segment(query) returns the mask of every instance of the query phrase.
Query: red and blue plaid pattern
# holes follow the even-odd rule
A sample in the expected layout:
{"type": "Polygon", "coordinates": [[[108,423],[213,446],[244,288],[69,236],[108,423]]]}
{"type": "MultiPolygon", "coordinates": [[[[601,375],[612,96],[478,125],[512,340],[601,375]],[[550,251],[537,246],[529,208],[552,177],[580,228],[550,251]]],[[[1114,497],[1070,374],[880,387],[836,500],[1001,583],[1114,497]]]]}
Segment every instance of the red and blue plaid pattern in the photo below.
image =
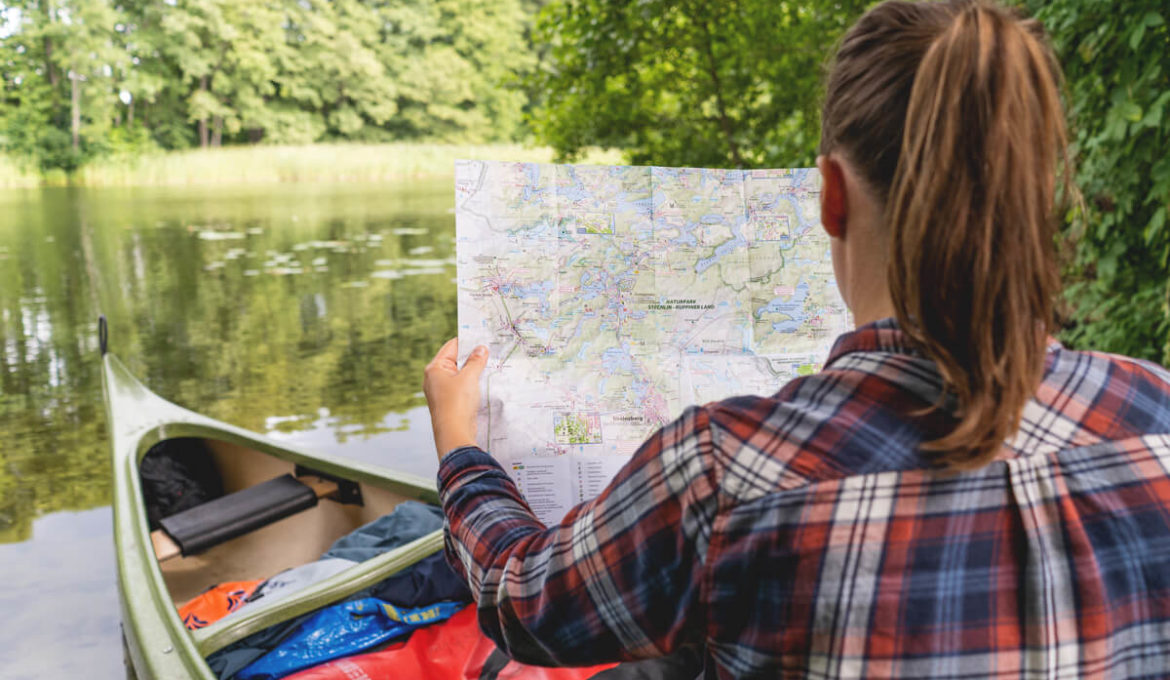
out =
{"type": "Polygon", "coordinates": [[[1024,413],[1021,428],[992,463],[974,472],[941,471],[917,445],[943,435],[955,422],[947,408],[925,412],[943,389],[936,366],[912,349],[891,319],[840,336],[822,373],[792,381],[771,397],[741,397],[692,408],[649,439],[600,496],[575,508],[556,527],[539,524],[503,469],[479,448],[458,449],[443,460],[438,477],[447,519],[449,560],[469,578],[484,631],[518,661],[571,665],[663,655],[688,645],[704,647],[710,672],[721,677],[864,678],[1170,678],[1170,373],[1154,364],[1110,355],[1071,351],[1051,342],[1043,383],[1024,413]]]}

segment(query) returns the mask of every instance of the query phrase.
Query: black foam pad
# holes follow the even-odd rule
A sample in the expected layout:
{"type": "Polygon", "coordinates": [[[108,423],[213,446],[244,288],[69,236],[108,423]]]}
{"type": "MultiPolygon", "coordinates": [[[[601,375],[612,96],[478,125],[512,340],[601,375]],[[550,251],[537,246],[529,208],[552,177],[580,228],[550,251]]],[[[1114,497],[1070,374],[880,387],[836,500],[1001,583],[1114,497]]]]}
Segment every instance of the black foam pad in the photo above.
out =
{"type": "Polygon", "coordinates": [[[179,546],[184,556],[192,555],[316,505],[317,497],[313,490],[289,474],[253,486],[221,497],[160,520],[161,527],[179,546]]]}

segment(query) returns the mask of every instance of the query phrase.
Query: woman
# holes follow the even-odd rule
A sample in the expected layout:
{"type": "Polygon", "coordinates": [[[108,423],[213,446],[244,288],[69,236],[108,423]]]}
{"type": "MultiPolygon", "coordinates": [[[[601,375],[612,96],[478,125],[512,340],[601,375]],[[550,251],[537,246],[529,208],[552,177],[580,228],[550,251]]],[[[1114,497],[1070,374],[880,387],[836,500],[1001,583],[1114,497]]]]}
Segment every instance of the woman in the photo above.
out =
{"type": "Polygon", "coordinates": [[[709,673],[723,677],[1167,677],[1170,669],[1170,374],[1155,365],[1122,357],[1066,350],[1049,337],[1058,282],[1054,251],[1054,201],[1068,168],[1058,69],[1038,25],[983,2],[884,3],[871,10],[847,33],[833,65],[822,119],[822,212],[840,288],[858,327],[839,338],[822,373],[791,381],[775,395],[742,397],[692,408],[651,438],[597,499],[573,509],[558,527],[538,523],[502,469],[473,443],[483,348],[458,370],[452,340],[427,368],[425,384],[441,456],[440,490],[449,525],[448,553],[477,595],[481,627],[506,651],[525,662],[575,664],[659,656],[683,649],[703,649],[709,673]]]}

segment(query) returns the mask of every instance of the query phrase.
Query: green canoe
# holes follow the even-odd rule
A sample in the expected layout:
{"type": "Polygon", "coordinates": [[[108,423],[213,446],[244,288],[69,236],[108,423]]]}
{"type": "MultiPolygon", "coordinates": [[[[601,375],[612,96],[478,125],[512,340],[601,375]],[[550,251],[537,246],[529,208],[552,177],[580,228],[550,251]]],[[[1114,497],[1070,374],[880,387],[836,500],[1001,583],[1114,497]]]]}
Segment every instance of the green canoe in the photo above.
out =
{"type": "Polygon", "coordinates": [[[438,501],[433,481],[295,449],[268,438],[201,415],[164,400],[143,386],[115,356],[106,352],[104,319],[100,322],[103,369],[103,389],[111,441],[114,537],[123,633],[129,675],[144,678],[215,678],[204,657],[259,630],[340,600],[411,565],[443,547],[440,531],[344,570],[274,603],[257,602],[199,630],[187,631],[175,607],[216,583],[269,577],[285,569],[316,560],[335,539],[388,512],[404,500],[438,501]],[[181,554],[175,544],[150,531],[140,486],[139,463],[149,449],[163,440],[188,437],[203,438],[223,479],[224,492],[245,495],[268,480],[294,473],[321,497],[313,506],[192,554],[181,554]]]}

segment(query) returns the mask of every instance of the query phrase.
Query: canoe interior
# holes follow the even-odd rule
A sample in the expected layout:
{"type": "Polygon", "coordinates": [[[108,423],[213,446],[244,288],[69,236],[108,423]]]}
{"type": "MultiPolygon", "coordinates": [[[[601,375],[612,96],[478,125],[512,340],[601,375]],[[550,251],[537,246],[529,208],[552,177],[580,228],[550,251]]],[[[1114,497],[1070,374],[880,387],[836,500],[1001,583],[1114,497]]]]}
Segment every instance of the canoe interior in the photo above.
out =
{"type": "MultiPolygon", "coordinates": [[[[346,505],[327,499],[321,499],[316,506],[214,547],[198,555],[176,558],[158,563],[174,604],[181,605],[213,585],[224,582],[268,578],[286,569],[317,560],[336,539],[389,512],[407,498],[393,492],[360,482],[363,505],[346,505]]],[[[225,441],[204,439],[222,479],[225,495],[294,471],[293,463],[265,453],[225,441]]]]}

